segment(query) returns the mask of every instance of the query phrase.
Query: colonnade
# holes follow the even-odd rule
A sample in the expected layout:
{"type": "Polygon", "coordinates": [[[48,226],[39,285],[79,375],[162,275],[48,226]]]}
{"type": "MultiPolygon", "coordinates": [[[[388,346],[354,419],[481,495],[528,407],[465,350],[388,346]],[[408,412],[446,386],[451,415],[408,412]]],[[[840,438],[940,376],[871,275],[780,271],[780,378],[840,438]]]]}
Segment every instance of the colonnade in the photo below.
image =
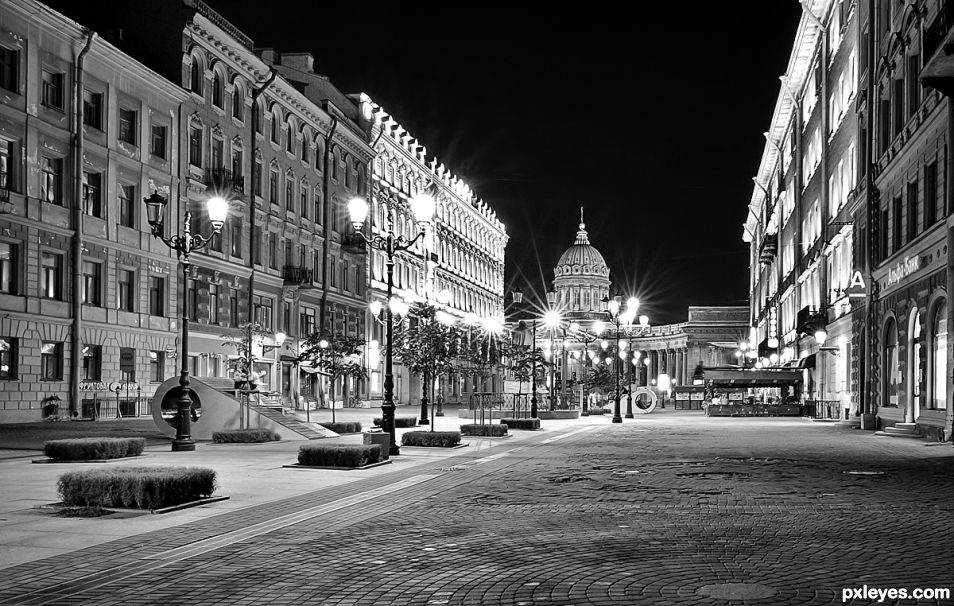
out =
{"type": "Polygon", "coordinates": [[[649,359],[648,372],[649,380],[657,379],[660,374],[665,373],[669,375],[671,380],[677,385],[685,385],[690,384],[694,368],[690,362],[688,348],[666,348],[664,349],[648,349],[644,350],[649,359]]]}

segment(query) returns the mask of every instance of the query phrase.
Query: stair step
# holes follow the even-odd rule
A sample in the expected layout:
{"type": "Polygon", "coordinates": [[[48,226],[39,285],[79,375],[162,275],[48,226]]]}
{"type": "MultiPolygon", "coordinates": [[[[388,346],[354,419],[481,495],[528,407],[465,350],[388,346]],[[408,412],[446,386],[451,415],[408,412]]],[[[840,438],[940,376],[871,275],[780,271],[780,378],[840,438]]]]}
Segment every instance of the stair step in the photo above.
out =
{"type": "Polygon", "coordinates": [[[890,427],[890,426],[885,428],[886,433],[896,434],[911,435],[919,434],[916,428],[906,428],[890,427]]]}
{"type": "Polygon", "coordinates": [[[920,439],[923,437],[922,435],[917,433],[897,432],[892,432],[886,431],[890,428],[886,428],[886,430],[882,431],[875,432],[875,435],[879,435],[884,436],[897,438],[920,439]]]}
{"type": "Polygon", "coordinates": [[[894,425],[895,428],[900,429],[907,429],[917,431],[917,424],[913,422],[899,422],[894,425]]]}

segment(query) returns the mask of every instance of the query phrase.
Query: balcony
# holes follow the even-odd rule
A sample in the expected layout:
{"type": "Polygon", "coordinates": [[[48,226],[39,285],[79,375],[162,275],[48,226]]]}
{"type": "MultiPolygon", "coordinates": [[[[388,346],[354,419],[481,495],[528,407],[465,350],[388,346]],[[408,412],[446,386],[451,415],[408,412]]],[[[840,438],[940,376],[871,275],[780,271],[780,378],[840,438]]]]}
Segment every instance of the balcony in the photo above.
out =
{"type": "Polygon", "coordinates": [[[220,193],[229,192],[241,195],[244,195],[244,177],[241,175],[233,175],[231,170],[218,168],[220,169],[211,169],[207,171],[206,185],[212,189],[220,193]]]}
{"type": "Polygon", "coordinates": [[[767,265],[772,263],[776,258],[778,250],[778,234],[770,234],[765,236],[760,247],[759,254],[760,263],[767,265]]]}
{"type": "Polygon", "coordinates": [[[282,272],[282,278],[285,284],[300,285],[311,285],[313,281],[313,270],[304,267],[285,265],[282,272]]]}

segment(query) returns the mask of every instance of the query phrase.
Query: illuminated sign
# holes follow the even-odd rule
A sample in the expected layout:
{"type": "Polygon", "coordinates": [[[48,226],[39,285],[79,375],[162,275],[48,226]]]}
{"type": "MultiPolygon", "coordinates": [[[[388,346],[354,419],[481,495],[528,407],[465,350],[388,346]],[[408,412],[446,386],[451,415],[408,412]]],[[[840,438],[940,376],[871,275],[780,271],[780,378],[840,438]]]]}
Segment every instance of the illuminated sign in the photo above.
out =
{"type": "Polygon", "coordinates": [[[861,271],[859,270],[855,270],[850,279],[846,292],[849,297],[865,297],[867,292],[867,287],[861,271]]]}
{"type": "Polygon", "coordinates": [[[920,256],[905,257],[903,261],[899,261],[894,267],[889,268],[886,283],[887,286],[897,283],[920,269],[920,256]]]}

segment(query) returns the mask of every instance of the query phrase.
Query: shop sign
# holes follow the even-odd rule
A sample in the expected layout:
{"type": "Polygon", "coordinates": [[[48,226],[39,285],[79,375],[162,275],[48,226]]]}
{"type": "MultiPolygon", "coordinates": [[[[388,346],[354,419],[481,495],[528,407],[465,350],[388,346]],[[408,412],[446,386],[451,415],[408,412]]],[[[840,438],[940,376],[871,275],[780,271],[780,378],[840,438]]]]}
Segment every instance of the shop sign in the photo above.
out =
{"type": "Polygon", "coordinates": [[[846,291],[849,297],[864,297],[867,293],[867,287],[863,276],[861,270],[855,270],[851,277],[846,291]]]}
{"type": "Polygon", "coordinates": [[[84,380],[79,383],[79,391],[108,391],[112,392],[121,391],[135,391],[141,387],[135,382],[114,381],[107,383],[103,381],[98,381],[84,380]]]}
{"type": "Polygon", "coordinates": [[[894,267],[889,268],[886,283],[886,287],[899,282],[920,269],[920,256],[914,256],[912,257],[905,257],[903,261],[899,261],[894,267]]]}

